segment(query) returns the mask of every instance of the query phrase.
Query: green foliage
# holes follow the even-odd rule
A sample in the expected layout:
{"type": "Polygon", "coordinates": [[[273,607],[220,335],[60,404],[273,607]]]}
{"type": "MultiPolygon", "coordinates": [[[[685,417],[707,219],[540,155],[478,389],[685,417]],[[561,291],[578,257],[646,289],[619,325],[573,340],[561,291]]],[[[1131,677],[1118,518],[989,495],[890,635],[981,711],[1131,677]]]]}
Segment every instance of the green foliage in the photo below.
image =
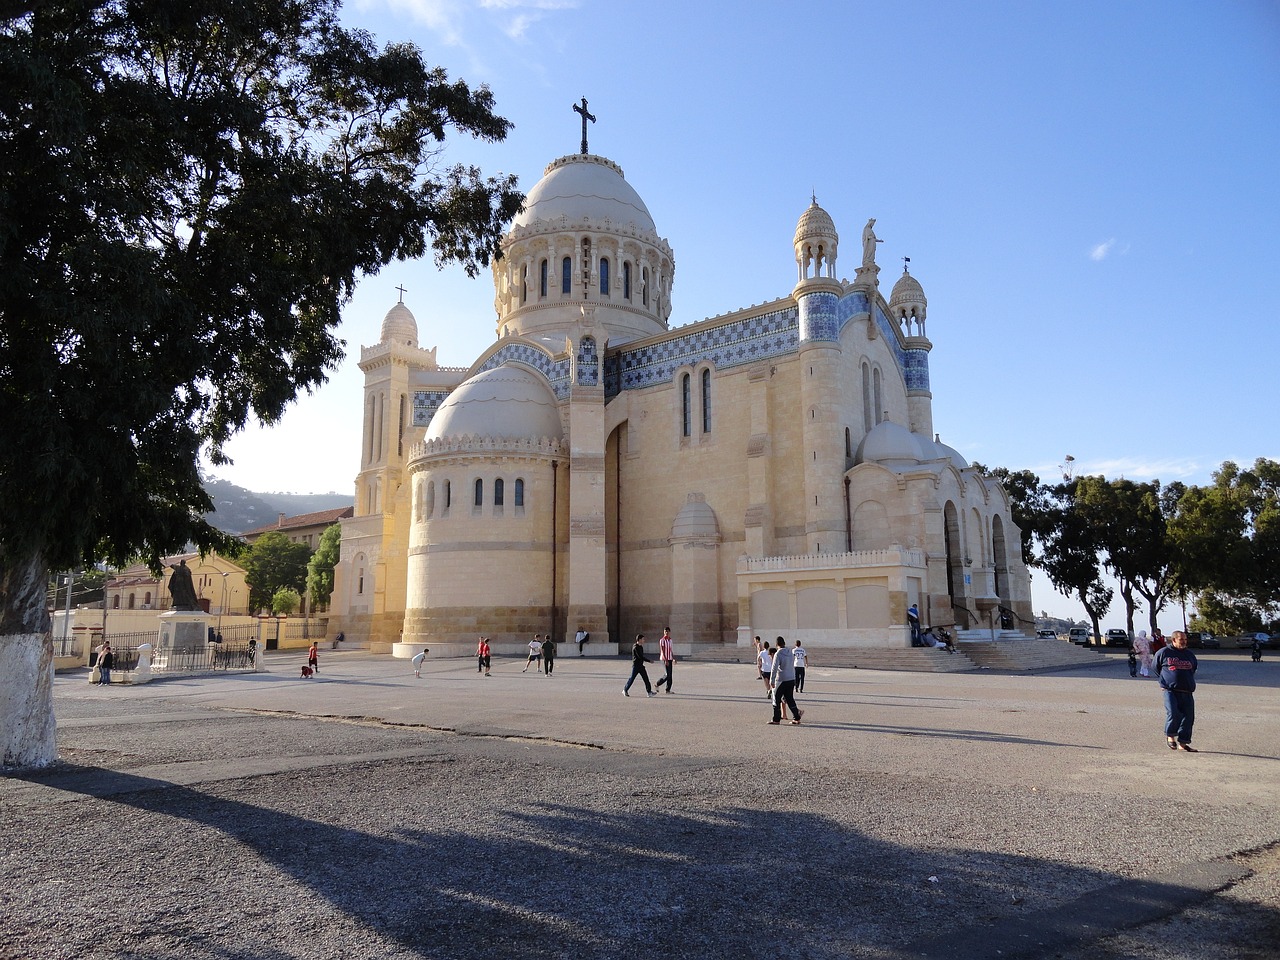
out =
{"type": "Polygon", "coordinates": [[[334,585],[334,568],[340,557],[341,525],[336,523],[326,528],[309,563],[306,583],[306,587],[313,608],[326,607],[330,600],[334,585]]]}
{"type": "Polygon", "coordinates": [[[246,571],[246,581],[250,589],[250,607],[259,609],[270,605],[278,591],[286,587],[301,592],[306,586],[308,565],[312,550],[305,544],[292,542],[280,531],[270,531],[257,539],[245,551],[239,561],[246,571]]]}
{"type": "Polygon", "coordinates": [[[272,597],[271,606],[272,613],[278,616],[284,616],[291,615],[299,609],[302,599],[298,591],[292,588],[286,587],[276,591],[272,597]]]}
{"type": "Polygon", "coordinates": [[[301,389],[315,389],[343,356],[336,325],[357,281],[394,260],[433,252],[437,263],[457,262],[473,276],[497,254],[501,231],[523,202],[512,177],[485,178],[476,168],[439,163],[447,134],[500,142],[511,125],[494,112],[491,92],[450,79],[407,43],[377,49],[369,35],[340,26],[337,0],[44,0],[0,7],[0,407],[0,603],[8,630],[34,616],[6,587],[8,569],[73,567],[100,558],[120,566],[139,554],[151,564],[190,545],[230,552],[229,538],[202,519],[211,506],[197,473],[202,451],[224,464],[223,445],[251,417],[274,424],[301,389]]]}

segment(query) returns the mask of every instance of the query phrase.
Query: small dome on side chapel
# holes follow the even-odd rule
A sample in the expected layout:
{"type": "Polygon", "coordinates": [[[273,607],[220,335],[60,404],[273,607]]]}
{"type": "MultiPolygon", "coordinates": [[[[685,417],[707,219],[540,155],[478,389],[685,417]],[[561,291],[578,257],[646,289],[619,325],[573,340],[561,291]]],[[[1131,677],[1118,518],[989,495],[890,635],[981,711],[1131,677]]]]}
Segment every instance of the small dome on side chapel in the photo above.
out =
{"type": "Polygon", "coordinates": [[[885,420],[873,428],[862,440],[855,455],[855,463],[874,462],[904,462],[917,463],[926,459],[934,459],[933,450],[924,450],[920,437],[901,425],[885,420]]]}
{"type": "Polygon", "coordinates": [[[393,306],[384,317],[381,330],[380,343],[400,343],[418,347],[418,330],[416,320],[411,311],[401,302],[393,306]]]}
{"type": "Polygon", "coordinates": [[[500,366],[475,375],[453,390],[440,406],[431,420],[424,437],[425,441],[466,436],[501,439],[563,439],[563,430],[556,400],[546,382],[537,375],[518,367],[500,366]]]}

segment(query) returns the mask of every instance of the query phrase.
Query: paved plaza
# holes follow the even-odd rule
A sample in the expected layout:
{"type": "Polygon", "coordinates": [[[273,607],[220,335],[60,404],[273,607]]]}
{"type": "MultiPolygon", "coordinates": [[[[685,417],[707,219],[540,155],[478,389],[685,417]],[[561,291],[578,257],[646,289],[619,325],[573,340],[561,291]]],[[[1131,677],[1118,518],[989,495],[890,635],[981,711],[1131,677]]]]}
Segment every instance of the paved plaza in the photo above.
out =
{"type": "Polygon", "coordinates": [[[749,664],[678,662],[672,695],[622,697],[626,659],[559,657],[553,677],[521,672],[523,659],[497,659],[491,678],[478,675],[474,660],[429,660],[419,681],[409,663],[356,651],[322,651],[318,678],[298,679],[303,652],[269,653],[266,673],[157,681],[145,686],[91,687],[84,673],[58,675],[55,690],[62,764],[32,775],[0,777],[0,956],[7,958],[613,958],[617,957],[834,958],[1272,958],[1280,955],[1280,658],[1255,665],[1232,651],[1202,653],[1194,755],[1166,750],[1156,682],[1130,679],[1120,656],[1092,668],[1033,674],[932,674],[824,668],[814,650],[799,726],[771,726],[763,687],[749,664]]]}

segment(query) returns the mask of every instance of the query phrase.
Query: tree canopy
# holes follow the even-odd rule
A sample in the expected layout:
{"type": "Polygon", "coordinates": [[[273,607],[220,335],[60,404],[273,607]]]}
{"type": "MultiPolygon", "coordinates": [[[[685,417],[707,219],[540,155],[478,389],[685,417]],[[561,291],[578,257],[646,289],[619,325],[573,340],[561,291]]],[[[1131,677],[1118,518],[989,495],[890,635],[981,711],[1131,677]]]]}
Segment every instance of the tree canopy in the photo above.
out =
{"type": "Polygon", "coordinates": [[[315,552],[309,562],[306,583],[306,588],[313,608],[322,608],[328,606],[334,587],[334,569],[340,557],[341,531],[341,524],[335,523],[326,528],[321,536],[315,552]]]}
{"type": "MultiPolygon", "coordinates": [[[[122,565],[140,554],[158,569],[161,557],[189,546],[228,548],[225,536],[201,518],[212,507],[199,482],[201,455],[224,464],[223,444],[252,417],[273,424],[300,390],[317,387],[343,355],[336,326],[359,278],[397,259],[432,254],[438,264],[457,263],[473,276],[496,255],[502,230],[523,202],[512,177],[441,162],[445,139],[455,133],[500,142],[510,129],[487,89],[451,79],[409,43],[377,48],[369,34],[339,25],[336,0],[39,0],[0,6],[0,409],[0,573],[0,637],[31,636],[49,629],[42,597],[48,570],[100,559],[122,565]]],[[[26,665],[0,682],[42,687],[26,665]]],[[[28,756],[4,745],[5,764],[28,756]]]]}
{"type": "Polygon", "coordinates": [[[245,580],[250,589],[250,608],[255,609],[270,608],[274,596],[280,589],[289,588],[299,592],[305,588],[312,551],[307,544],[290,541],[281,531],[269,531],[256,539],[240,556],[238,562],[246,570],[245,580]]]}

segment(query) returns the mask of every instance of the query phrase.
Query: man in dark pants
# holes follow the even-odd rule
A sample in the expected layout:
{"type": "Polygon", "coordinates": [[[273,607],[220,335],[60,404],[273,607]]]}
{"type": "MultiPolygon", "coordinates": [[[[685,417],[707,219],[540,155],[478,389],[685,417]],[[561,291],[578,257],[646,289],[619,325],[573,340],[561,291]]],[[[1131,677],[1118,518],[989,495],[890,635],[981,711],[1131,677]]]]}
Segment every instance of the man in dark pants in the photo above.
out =
{"type": "Polygon", "coordinates": [[[1188,640],[1184,631],[1175,631],[1171,638],[1171,646],[1162,647],[1156,654],[1155,666],[1164,697],[1166,712],[1165,735],[1170,749],[1197,752],[1191,745],[1193,724],[1195,719],[1194,696],[1196,685],[1195,673],[1198,668],[1197,657],[1187,649],[1188,640]]]}
{"type": "Polygon", "coordinates": [[[648,698],[655,696],[645,666],[646,662],[652,662],[645,654],[643,645],[644,641],[644,634],[638,634],[632,650],[632,672],[624,688],[624,696],[629,696],[629,690],[637,675],[643,680],[648,698]]]}
{"type": "Polygon", "coordinates": [[[659,660],[665,669],[665,675],[655,683],[655,688],[660,688],[665,684],[669,695],[672,691],[672,683],[674,659],[673,641],[670,635],[669,627],[664,627],[664,632],[659,641],[659,660]]]}
{"type": "Polygon", "coordinates": [[[773,657],[771,680],[775,693],[773,700],[773,718],[769,723],[775,725],[781,722],[781,710],[784,700],[792,715],[791,725],[800,725],[802,712],[796,704],[794,697],[795,674],[793,652],[786,648],[785,641],[782,637],[777,637],[777,650],[773,657]]]}

